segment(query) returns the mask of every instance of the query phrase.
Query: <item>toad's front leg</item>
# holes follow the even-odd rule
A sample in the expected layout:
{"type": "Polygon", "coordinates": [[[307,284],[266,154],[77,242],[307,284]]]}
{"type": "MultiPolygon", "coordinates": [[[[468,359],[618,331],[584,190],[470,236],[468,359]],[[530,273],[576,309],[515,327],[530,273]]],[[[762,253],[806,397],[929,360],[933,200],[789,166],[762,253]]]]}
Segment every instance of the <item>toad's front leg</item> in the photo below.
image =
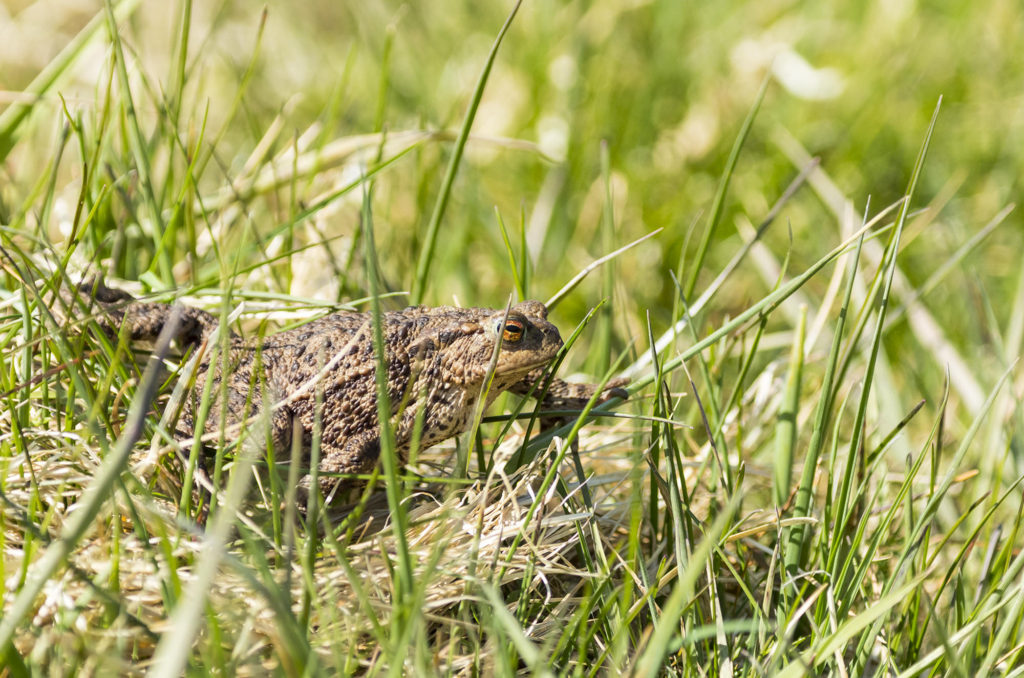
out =
{"type": "MultiPolygon", "coordinates": [[[[582,410],[598,390],[598,385],[583,383],[571,383],[555,377],[551,381],[541,403],[541,408],[545,410],[568,410],[577,411],[582,410]]],[[[540,368],[530,372],[525,377],[510,388],[512,392],[524,396],[529,394],[539,399],[546,380],[545,374],[546,368],[540,368]]],[[[608,381],[601,390],[597,402],[602,403],[614,398],[627,399],[630,394],[622,387],[629,383],[629,379],[619,378],[608,381]]]]}

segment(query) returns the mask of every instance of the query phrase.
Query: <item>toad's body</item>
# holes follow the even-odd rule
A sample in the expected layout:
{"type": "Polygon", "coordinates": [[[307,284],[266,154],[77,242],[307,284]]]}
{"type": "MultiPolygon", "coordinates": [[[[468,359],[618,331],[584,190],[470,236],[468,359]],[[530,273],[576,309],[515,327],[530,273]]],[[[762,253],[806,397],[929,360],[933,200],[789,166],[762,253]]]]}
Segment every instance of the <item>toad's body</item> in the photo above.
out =
{"type": "MultiPolygon", "coordinates": [[[[380,450],[372,321],[369,313],[338,312],[254,343],[230,335],[226,385],[220,380],[224,359],[208,347],[198,365],[195,387],[179,428],[181,437],[194,436],[194,413],[207,381],[211,379],[211,406],[204,431],[217,432],[225,420],[229,440],[238,436],[238,424],[270,405],[270,432],[275,449],[287,450],[294,425],[300,426],[307,448],[314,429],[320,425],[321,464],[325,490],[333,486],[338,474],[369,473],[376,464],[380,450]],[[318,400],[322,402],[319,425],[316,421],[318,400]]],[[[468,430],[489,372],[497,342],[501,343],[487,395],[488,403],[507,389],[524,396],[534,387],[563,344],[557,328],[546,320],[547,308],[537,301],[515,304],[508,312],[486,308],[414,307],[382,314],[388,390],[398,453],[405,460],[419,416],[423,418],[419,444],[423,449],[468,430]]],[[[81,286],[101,308],[100,324],[112,331],[124,325],[132,339],[154,339],[172,317],[173,305],[138,302],[127,293],[100,285],[81,286]]],[[[209,338],[219,319],[197,308],[179,306],[178,340],[185,345],[199,345],[209,338]]],[[[545,409],[579,409],[596,392],[594,386],[553,380],[543,404],[545,409]]],[[[609,388],[603,396],[626,397],[623,389],[609,388]]]]}

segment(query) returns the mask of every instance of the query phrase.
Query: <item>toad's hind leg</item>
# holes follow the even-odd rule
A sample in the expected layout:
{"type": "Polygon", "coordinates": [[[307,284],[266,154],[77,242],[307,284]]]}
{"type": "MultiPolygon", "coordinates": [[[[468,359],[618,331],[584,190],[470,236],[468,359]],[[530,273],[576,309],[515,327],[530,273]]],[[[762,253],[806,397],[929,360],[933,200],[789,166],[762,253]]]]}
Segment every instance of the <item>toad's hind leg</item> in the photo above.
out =
{"type": "Polygon", "coordinates": [[[184,346],[198,345],[219,325],[219,319],[210,313],[193,307],[161,303],[141,302],[125,291],[107,286],[99,278],[83,281],[73,290],[61,292],[62,300],[70,317],[75,317],[74,308],[80,304],[85,310],[99,308],[96,321],[103,330],[115,336],[123,325],[126,329],[131,340],[156,340],[176,308],[179,314],[179,322],[175,338],[184,346]]]}
{"type": "MultiPolygon", "coordinates": [[[[326,438],[321,441],[321,453],[318,471],[319,479],[318,484],[325,503],[329,504],[338,492],[366,482],[353,476],[371,474],[377,464],[380,454],[380,439],[379,432],[375,430],[348,437],[339,444],[330,442],[326,438]]],[[[311,482],[310,476],[306,476],[300,484],[307,492],[311,482]]]]}

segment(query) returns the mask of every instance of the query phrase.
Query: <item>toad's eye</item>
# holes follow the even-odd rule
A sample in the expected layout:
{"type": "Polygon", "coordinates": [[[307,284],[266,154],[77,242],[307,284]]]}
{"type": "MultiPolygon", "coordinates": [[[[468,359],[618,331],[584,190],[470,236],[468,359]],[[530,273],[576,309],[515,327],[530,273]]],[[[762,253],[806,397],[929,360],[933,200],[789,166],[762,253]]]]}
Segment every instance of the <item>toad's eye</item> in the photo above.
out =
{"type": "Polygon", "coordinates": [[[509,318],[504,321],[502,336],[504,341],[512,343],[518,342],[524,336],[526,328],[525,323],[521,320],[513,318],[509,318]]]}

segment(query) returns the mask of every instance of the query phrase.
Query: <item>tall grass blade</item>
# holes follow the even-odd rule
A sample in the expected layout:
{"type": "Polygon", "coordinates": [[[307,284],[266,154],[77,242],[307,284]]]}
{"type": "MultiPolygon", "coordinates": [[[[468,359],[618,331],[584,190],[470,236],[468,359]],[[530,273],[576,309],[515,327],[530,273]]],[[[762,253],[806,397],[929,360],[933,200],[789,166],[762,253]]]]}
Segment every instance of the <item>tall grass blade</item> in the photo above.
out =
{"type": "Polygon", "coordinates": [[[465,147],[487,82],[499,48],[521,5],[522,0],[517,0],[495,39],[479,77],[473,93],[470,105],[452,151],[447,170],[422,243],[411,294],[412,304],[423,303],[441,222],[443,218],[465,147]]]}

